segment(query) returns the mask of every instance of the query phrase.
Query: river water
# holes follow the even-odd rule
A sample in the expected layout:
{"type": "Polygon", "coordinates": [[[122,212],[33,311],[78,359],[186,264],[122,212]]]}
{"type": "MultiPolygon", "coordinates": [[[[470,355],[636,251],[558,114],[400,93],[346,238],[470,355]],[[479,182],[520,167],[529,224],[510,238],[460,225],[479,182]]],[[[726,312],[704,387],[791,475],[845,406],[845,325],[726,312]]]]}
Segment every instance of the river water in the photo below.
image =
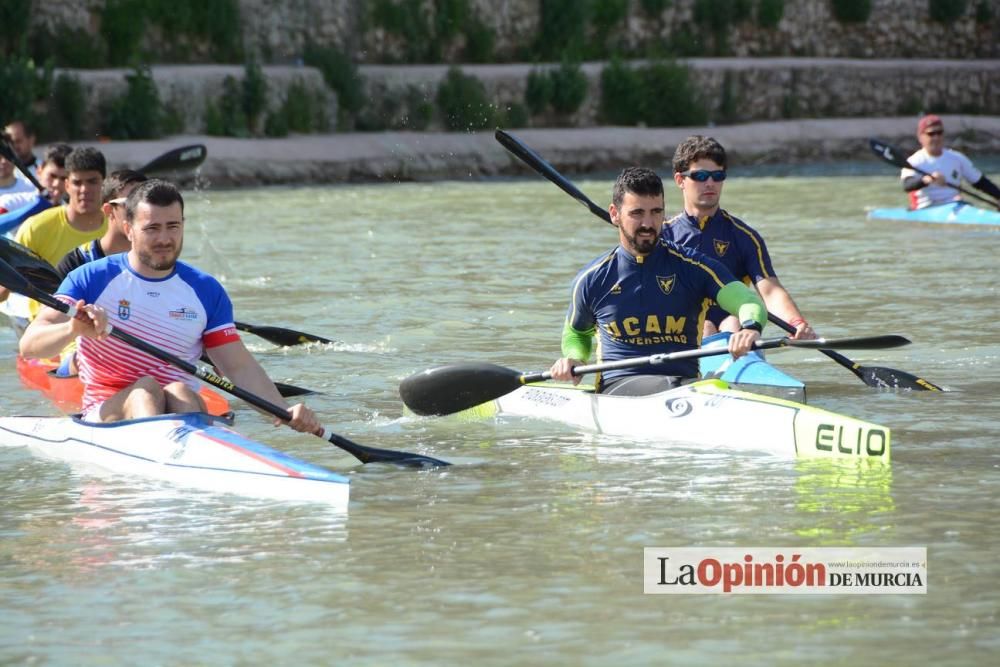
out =
{"type": "MultiPolygon", "coordinates": [[[[724,206],[764,233],[780,276],[818,331],[827,336],[904,332],[915,342],[904,349],[849,354],[860,363],[903,369],[955,390],[945,394],[876,392],[824,356],[797,351],[775,353],[771,359],[809,384],[810,403],[893,428],[893,464],[862,468],[809,464],[753,452],[656,447],[582,433],[565,426],[529,420],[481,421],[405,417],[396,387],[410,373],[451,361],[487,361],[525,370],[545,370],[557,354],[569,283],[578,268],[615,242],[615,231],[541,179],[190,193],[185,258],[223,277],[242,321],[296,328],[338,340],[334,345],[278,349],[250,335],[245,338],[274,378],[323,391],[308,401],[337,431],[364,444],[429,454],[455,463],[444,471],[365,466],[319,439],[273,428],[250,409],[238,405],[239,428],[252,437],[352,476],[352,501],[346,514],[315,507],[185,491],[131,478],[98,475],[35,457],[24,449],[0,448],[0,662],[7,664],[674,664],[983,664],[999,653],[1000,428],[997,254],[1000,230],[865,221],[864,206],[903,204],[894,179],[882,169],[857,176],[848,170],[735,175],[726,185],[724,206]],[[642,595],[642,548],[670,546],[801,547],[828,546],[926,546],[929,575],[927,595],[642,595]]],[[[14,338],[5,328],[0,335],[2,414],[54,414],[39,396],[21,387],[13,370],[14,338]]],[[[577,182],[593,199],[607,202],[611,178],[577,182]]],[[[669,189],[668,210],[678,209],[679,196],[669,189]]]]}

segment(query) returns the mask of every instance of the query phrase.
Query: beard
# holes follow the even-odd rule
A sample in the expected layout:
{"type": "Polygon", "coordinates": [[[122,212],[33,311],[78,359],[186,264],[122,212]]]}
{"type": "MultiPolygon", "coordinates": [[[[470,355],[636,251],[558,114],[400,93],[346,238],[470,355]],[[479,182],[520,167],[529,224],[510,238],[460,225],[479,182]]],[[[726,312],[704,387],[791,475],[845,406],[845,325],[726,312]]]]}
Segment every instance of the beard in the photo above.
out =
{"type": "Polygon", "coordinates": [[[626,231],[622,230],[624,236],[630,249],[639,254],[649,254],[656,246],[659,239],[655,229],[651,227],[641,227],[637,230],[635,235],[630,236],[626,231]],[[652,237],[647,239],[638,240],[638,235],[644,232],[652,233],[652,237]]]}
{"type": "Polygon", "coordinates": [[[179,240],[175,251],[163,257],[155,258],[151,252],[137,251],[137,257],[140,263],[144,266],[155,271],[165,271],[173,269],[180,255],[183,245],[182,241],[179,240]]]}

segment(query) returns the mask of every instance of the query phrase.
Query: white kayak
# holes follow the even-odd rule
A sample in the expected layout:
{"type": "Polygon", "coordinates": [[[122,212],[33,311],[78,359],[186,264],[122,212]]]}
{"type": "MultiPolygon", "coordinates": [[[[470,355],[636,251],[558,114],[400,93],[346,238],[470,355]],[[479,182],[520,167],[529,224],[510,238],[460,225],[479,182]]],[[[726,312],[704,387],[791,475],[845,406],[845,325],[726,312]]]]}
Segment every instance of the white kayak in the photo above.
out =
{"type": "Polygon", "coordinates": [[[247,438],[225,426],[223,421],[202,413],[166,415],[107,424],[87,423],[71,417],[0,417],[0,446],[28,446],[36,454],[59,460],[92,465],[111,472],[138,475],[186,487],[258,498],[320,502],[345,510],[349,500],[349,479],[317,465],[311,464],[247,438]]]}
{"type": "Polygon", "coordinates": [[[791,458],[827,458],[870,459],[890,462],[890,430],[885,427],[807,405],[778,398],[739,391],[720,380],[703,380],[678,388],[642,397],[604,395],[566,386],[528,385],[466,412],[475,416],[516,416],[554,420],[590,431],[651,442],[764,451],[791,458]]]}

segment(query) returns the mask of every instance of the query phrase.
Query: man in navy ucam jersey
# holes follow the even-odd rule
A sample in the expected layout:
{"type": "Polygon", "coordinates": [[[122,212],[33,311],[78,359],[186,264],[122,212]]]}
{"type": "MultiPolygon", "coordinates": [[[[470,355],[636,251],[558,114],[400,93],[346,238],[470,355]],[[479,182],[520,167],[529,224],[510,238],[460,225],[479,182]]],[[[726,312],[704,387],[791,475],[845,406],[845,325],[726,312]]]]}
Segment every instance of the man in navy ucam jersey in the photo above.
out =
{"type": "MultiPolygon", "coordinates": [[[[760,234],[744,222],[719,206],[727,171],[727,155],[721,144],[713,138],[695,135],[678,144],[672,162],[674,181],[682,193],[684,210],[666,222],[663,228],[663,238],[683,246],[695,249],[724,264],[736,278],[757,289],[769,311],[791,324],[796,330],[792,337],[798,339],[816,339],[815,333],[775,274],[766,245],[760,234]]],[[[740,322],[716,303],[706,317],[703,335],[708,336],[720,331],[737,331],[740,322]]]]}
{"type": "MultiPolygon", "coordinates": [[[[570,371],[590,358],[595,336],[599,362],[693,349],[699,347],[704,318],[711,303],[717,302],[741,321],[741,327],[729,340],[729,352],[738,357],[748,352],[759,337],[768,316],[759,295],[738,280],[724,265],[697,251],[680,247],[661,238],[664,215],[664,194],[662,180],[649,168],[629,167],[620,174],[614,185],[610,215],[619,232],[619,246],[592,261],[573,281],[571,301],[562,336],[562,357],[550,368],[555,380],[580,382],[570,371]]],[[[611,370],[598,377],[597,386],[601,393],[624,395],[645,395],[670,388],[698,375],[697,359],[687,359],[638,368],[611,370]]]]}

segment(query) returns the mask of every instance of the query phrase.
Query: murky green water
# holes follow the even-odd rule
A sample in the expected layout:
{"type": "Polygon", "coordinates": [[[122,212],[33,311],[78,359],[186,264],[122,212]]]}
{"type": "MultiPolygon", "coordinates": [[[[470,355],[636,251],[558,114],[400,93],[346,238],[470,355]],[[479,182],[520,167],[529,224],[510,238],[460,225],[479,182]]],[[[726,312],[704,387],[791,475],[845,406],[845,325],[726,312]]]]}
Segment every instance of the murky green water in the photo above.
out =
{"type": "MultiPolygon", "coordinates": [[[[241,320],[297,328],[341,341],[335,346],[286,349],[247,339],[274,377],[325,392],[310,401],[330,425],[361,443],[438,455],[457,464],[441,472],[364,466],[318,439],[272,428],[248,408],[239,408],[240,430],[290,452],[352,474],[352,503],[346,516],[318,508],[185,492],[129,478],[95,476],[9,448],[0,448],[0,662],[16,664],[745,664],[983,664],[998,653],[1000,485],[996,252],[1000,230],[865,221],[864,206],[901,204],[892,177],[747,177],[727,182],[725,205],[764,233],[780,276],[818,330],[828,336],[901,332],[915,340],[907,349],[849,355],[862,363],[905,369],[958,391],[941,395],[876,393],[825,357],[795,351],[771,358],[808,383],[811,403],[892,427],[893,465],[859,470],[789,461],[747,452],[655,448],[576,432],[555,423],[406,418],[395,390],[400,380],[423,368],[453,361],[488,361],[526,370],[545,370],[556,355],[570,280],[578,268],[615,242],[614,230],[541,180],[211,192],[189,196],[186,259],[224,276],[241,320]],[[926,596],[643,596],[643,546],[927,546],[930,590],[926,596]]],[[[48,413],[43,400],[21,387],[13,369],[13,336],[0,331],[2,414],[48,413]]],[[[610,181],[579,182],[595,200],[606,202],[610,181]]],[[[679,197],[670,189],[667,209],[677,209],[679,197]]]]}

